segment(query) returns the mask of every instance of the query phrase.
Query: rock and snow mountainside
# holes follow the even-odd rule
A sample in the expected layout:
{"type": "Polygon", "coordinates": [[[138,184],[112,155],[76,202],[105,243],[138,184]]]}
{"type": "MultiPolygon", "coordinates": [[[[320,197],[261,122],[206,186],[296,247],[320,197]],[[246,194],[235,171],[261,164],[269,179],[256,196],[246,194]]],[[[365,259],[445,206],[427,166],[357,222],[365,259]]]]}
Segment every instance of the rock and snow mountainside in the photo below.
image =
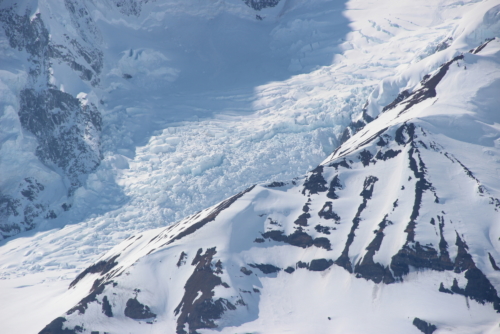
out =
{"type": "MultiPolygon", "coordinates": [[[[495,35],[498,27],[496,12],[484,14],[497,4],[494,0],[474,1],[428,0],[424,3],[383,1],[227,0],[216,1],[180,0],[141,1],[3,0],[0,4],[0,105],[0,239],[28,230],[46,231],[79,224],[92,227],[85,232],[90,235],[105,228],[106,236],[120,229],[110,240],[85,240],[85,254],[97,254],[129,236],[132,231],[162,226],[211,205],[254,183],[292,178],[309,170],[337,147],[343,130],[361,110],[367,99],[371,100],[368,114],[373,117],[407,85],[406,78],[382,85],[375,95],[371,94],[380,81],[398,74],[407,66],[423,61],[422,73],[433,70],[461,45],[457,41],[466,36],[468,44],[476,44],[495,35]]],[[[40,261],[31,256],[19,270],[28,270],[40,261]]]]}
{"type": "MultiPolygon", "coordinates": [[[[166,2],[123,0],[92,1],[58,0],[37,0],[29,1],[5,0],[0,3],[0,56],[2,60],[0,76],[2,113],[0,117],[1,132],[0,191],[0,240],[51,222],[74,206],[76,192],[87,184],[88,176],[96,171],[105,157],[120,152],[113,160],[123,161],[133,156],[137,141],[146,142],[152,131],[167,128],[161,118],[180,120],[202,116],[203,112],[190,112],[193,106],[183,106],[185,110],[165,111],[173,101],[165,101],[165,96],[193,93],[197,81],[207,84],[203,75],[193,75],[208,69],[205,77],[214,77],[212,81],[221,81],[216,72],[224,72],[224,58],[217,54],[222,51],[207,52],[206,48],[215,49],[214,40],[210,39],[211,45],[193,48],[199,37],[186,30],[190,25],[192,30],[221,15],[229,16],[227,24],[250,21],[263,21],[269,11],[282,11],[278,1],[229,1],[225,4],[199,4],[195,1],[174,1],[166,2]],[[133,117],[139,114],[149,114],[153,121],[131,121],[128,128],[119,122],[127,122],[127,112],[133,117]],[[170,89],[169,85],[180,76],[180,89],[170,89]],[[170,55],[177,58],[173,67],[169,67],[170,55]],[[176,24],[171,21],[184,19],[192,22],[176,24]],[[174,28],[165,36],[168,24],[174,24],[174,28]],[[196,52],[196,57],[182,54],[196,52]],[[160,100],[149,105],[147,100],[160,100]],[[206,62],[199,66],[200,58],[206,62]],[[192,68],[190,73],[186,64],[192,68]]],[[[207,29],[215,35],[224,27],[216,27],[207,29]]],[[[331,53],[322,57],[331,59],[331,53]]]]}
{"type": "MultiPolygon", "coordinates": [[[[108,325],[111,332],[125,332],[136,324],[136,332],[166,331],[157,326],[162,318],[167,332],[175,331],[180,313],[187,324],[189,309],[179,306],[184,297],[184,287],[196,265],[208,270],[208,258],[220,259],[224,276],[246,246],[234,238],[227,253],[222,249],[224,232],[212,232],[219,237],[180,247],[186,258],[171,286],[149,290],[162,297],[162,302],[148,299],[144,281],[137,278],[136,297],[125,314],[129,297],[124,281],[124,304],[108,296],[110,285],[101,288],[104,294],[90,295],[87,312],[63,315],[87,295],[99,272],[107,271],[102,263],[85,272],[89,273],[68,291],[67,286],[88,266],[125,239],[151,229],[166,226],[248,188],[251,184],[288,180],[312,170],[342,143],[345,150],[380,114],[391,115],[392,107],[405,100],[414,105],[401,115],[411,115],[427,103],[450,115],[431,122],[444,137],[478,144],[484,152],[466,149],[442,151],[463,164],[484,185],[482,200],[495,202],[496,131],[478,122],[492,125],[496,103],[498,66],[490,54],[497,43],[493,41],[473,58],[459,59],[447,67],[446,74],[418,85],[425,75],[439,69],[440,65],[500,34],[499,0],[419,0],[345,0],[226,0],[210,1],[188,0],[4,0],[0,2],[0,240],[0,313],[3,333],[36,333],[60,314],[68,321],[57,320],[51,328],[77,332],[80,327],[91,328],[85,319],[98,304],[112,311],[113,320],[125,318],[125,330],[108,325]],[[466,61],[467,81],[443,82],[466,61]],[[154,324],[139,324],[127,316],[144,317],[150,313],[157,314],[154,324]],[[471,113],[458,119],[458,107],[471,113]],[[202,251],[195,265],[191,265],[200,247],[202,251]],[[471,72],[482,76],[476,81],[470,77],[471,72]],[[467,124],[467,117],[478,120],[467,124]]],[[[387,313],[394,313],[395,328],[417,317],[416,326],[429,330],[447,331],[446,325],[425,314],[402,314],[417,308],[395,306],[393,296],[425,284],[416,279],[414,257],[434,256],[419,231],[424,208],[413,221],[417,246],[406,249],[406,232],[394,235],[396,218],[388,214],[382,235],[368,232],[367,246],[361,246],[361,229],[385,180],[378,172],[369,173],[351,187],[340,179],[342,199],[324,199],[305,213],[302,180],[272,188],[255,187],[226,208],[202,229],[175,242],[176,246],[201,233],[210,238],[207,228],[218,223],[250,197],[266,193],[294,194],[282,214],[303,223],[267,231],[261,222],[253,231],[251,246],[286,246],[278,249],[306,252],[303,258],[291,252],[285,262],[249,258],[240,265],[262,276],[260,269],[248,265],[271,264],[283,270],[256,284],[268,284],[257,304],[249,303],[250,294],[241,292],[249,312],[244,313],[233,297],[236,285],[221,277],[231,288],[216,285],[213,303],[231,303],[238,310],[216,313],[208,319],[228,332],[231,318],[245,330],[310,332],[316,318],[315,305],[334,306],[337,332],[373,332],[387,313]],[[338,262],[320,275],[336,270],[341,280],[325,286],[310,269],[328,265],[330,260],[338,262]],[[358,226],[346,252],[346,240],[335,241],[334,235],[348,237],[360,206],[373,185],[373,194],[357,218],[358,226]],[[371,305],[370,330],[352,318],[360,306],[371,305]],[[280,275],[299,261],[301,267],[290,276],[298,287],[284,285],[280,275]],[[365,251],[377,235],[380,246],[359,260],[352,257],[365,251]],[[383,280],[375,286],[351,275],[345,268],[374,281],[383,280]],[[293,227],[301,227],[310,238],[296,240],[293,227]],[[312,221],[329,200],[333,211],[326,205],[321,224],[312,221]],[[342,306],[325,304],[333,295],[343,302],[342,306]],[[296,301],[309,299],[318,296],[313,305],[296,301]],[[290,320],[287,328],[281,328],[280,318],[290,320]],[[394,238],[400,242],[387,251],[394,238]],[[342,200],[351,201],[346,206],[338,207],[342,200]]],[[[429,240],[439,260],[431,260],[433,269],[444,268],[443,288],[456,293],[463,287],[475,319],[457,309],[461,322],[447,322],[468,332],[488,330],[496,314],[492,305],[481,306],[467,287],[468,278],[454,275],[457,248],[455,235],[449,236],[449,229],[463,219],[449,217],[455,208],[433,216],[438,235],[442,224],[450,262],[443,256],[439,244],[429,240]],[[453,275],[458,279],[453,289],[453,275]]],[[[423,209],[433,188],[441,206],[452,203],[434,174],[441,170],[447,177],[459,177],[441,165],[432,172],[421,147],[417,147],[427,168],[425,182],[414,175],[396,188],[420,181],[423,209]]],[[[383,138],[391,147],[382,148],[381,156],[371,147],[366,170],[400,160],[403,153],[389,158],[404,146],[383,138]]],[[[498,282],[482,261],[484,254],[465,232],[456,227],[475,264],[497,290],[498,282]]],[[[401,136],[421,136],[415,120],[401,136]]],[[[328,189],[333,179],[326,162],[321,173],[328,189]]],[[[476,220],[492,216],[472,208],[476,220]]],[[[397,213],[403,216],[403,198],[398,195],[397,213]]],[[[379,230],[387,210],[371,230],[379,230]]],[[[310,200],[328,193],[320,189],[310,200]]],[[[127,254],[114,259],[123,264],[127,254]]],[[[210,271],[200,276],[211,281],[210,271]]],[[[488,249],[494,262],[498,254],[488,249]]]]}
{"type": "Polygon", "coordinates": [[[251,187],[240,193],[168,227],[144,232],[128,238],[81,273],[70,285],[70,290],[87,293],[83,299],[44,328],[41,333],[320,333],[498,333],[500,305],[500,124],[500,38],[494,38],[467,52],[456,55],[412,86],[407,86],[374,120],[363,126],[359,125],[331,155],[303,178],[251,187]]]}
{"type": "Polygon", "coordinates": [[[88,12],[75,1],[65,1],[68,16],[78,28],[77,32],[55,36],[55,26],[49,31],[39,11],[31,13],[26,4],[3,0],[0,6],[0,22],[2,42],[1,96],[2,114],[0,121],[2,130],[0,139],[2,159],[0,163],[0,239],[35,228],[37,220],[56,218],[58,214],[71,207],[70,200],[76,190],[85,183],[86,176],[95,170],[103,158],[100,145],[100,133],[102,129],[102,117],[95,105],[85,99],[83,94],[80,98],[64,91],[63,87],[57,87],[53,69],[58,65],[68,67],[83,80],[93,87],[99,83],[98,77],[103,65],[102,52],[93,45],[97,35],[88,12]]]}

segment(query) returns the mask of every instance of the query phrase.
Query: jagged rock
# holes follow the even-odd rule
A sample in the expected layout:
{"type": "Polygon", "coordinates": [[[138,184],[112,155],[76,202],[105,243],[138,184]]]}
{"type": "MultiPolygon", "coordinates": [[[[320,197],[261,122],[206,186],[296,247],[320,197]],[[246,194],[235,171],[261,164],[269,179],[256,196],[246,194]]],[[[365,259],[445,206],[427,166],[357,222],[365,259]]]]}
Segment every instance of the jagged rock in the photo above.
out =
{"type": "Polygon", "coordinates": [[[265,8],[277,6],[280,0],[243,0],[246,5],[254,9],[255,10],[259,11],[265,8]]]}
{"type": "Polygon", "coordinates": [[[418,318],[414,318],[413,323],[413,325],[419,329],[422,333],[426,334],[430,334],[434,333],[437,329],[437,327],[436,326],[429,323],[418,318]]]}
{"type": "Polygon", "coordinates": [[[319,259],[315,259],[311,261],[308,267],[309,270],[312,271],[323,271],[329,268],[329,267],[333,265],[333,260],[319,259]]]}
{"type": "Polygon", "coordinates": [[[259,269],[262,273],[266,274],[270,274],[275,273],[281,270],[281,268],[268,264],[249,264],[251,267],[259,269]]]}
{"type": "Polygon", "coordinates": [[[181,334],[187,333],[184,329],[184,325],[188,323],[189,329],[189,333],[197,333],[196,329],[207,328],[213,328],[217,327],[214,321],[220,319],[225,310],[236,310],[235,306],[227,300],[222,298],[213,300],[213,289],[219,285],[223,285],[221,278],[215,274],[211,267],[213,257],[216,253],[215,247],[206,250],[205,254],[201,255],[201,248],[193,262],[192,265],[196,265],[196,269],[186,283],[184,288],[185,292],[182,300],[175,310],[175,314],[178,315],[176,332],[181,334]]]}
{"type": "Polygon", "coordinates": [[[112,257],[108,260],[99,261],[99,262],[88,267],[82,272],[71,282],[69,286],[70,288],[74,286],[82,279],[87,275],[89,274],[93,274],[97,273],[104,274],[108,273],[111,269],[115,267],[118,263],[116,260],[120,255],[119,254],[112,257]]]}
{"type": "Polygon", "coordinates": [[[185,264],[186,262],[187,255],[184,251],[180,253],[179,259],[177,263],[177,267],[179,267],[185,264]]]}
{"type": "Polygon", "coordinates": [[[323,192],[327,190],[326,186],[327,182],[325,180],[322,175],[323,171],[323,166],[319,166],[309,173],[310,174],[307,179],[304,183],[304,190],[301,192],[305,195],[307,190],[310,194],[317,194],[321,192],[323,192]]]}
{"type": "Polygon", "coordinates": [[[71,182],[71,186],[68,190],[68,194],[72,195],[77,188],[82,185],[83,177],[95,170],[100,163],[102,156],[100,149],[100,134],[102,123],[100,114],[93,105],[82,105],[80,101],[69,94],[53,89],[49,89],[40,93],[32,89],[24,89],[20,95],[20,106],[19,115],[22,126],[37,137],[39,144],[35,152],[40,160],[47,165],[57,167],[62,169],[71,182]],[[94,140],[88,140],[89,136],[94,140]]]}
{"type": "Polygon", "coordinates": [[[42,330],[39,334],[75,334],[80,333],[83,331],[83,327],[79,326],[76,326],[72,329],[64,328],[64,323],[67,320],[63,317],[59,317],[54,320],[42,330]]]}
{"type": "Polygon", "coordinates": [[[107,296],[104,296],[102,302],[102,311],[105,315],[109,317],[113,317],[112,307],[111,306],[108,300],[107,296]]]}
{"type": "Polygon", "coordinates": [[[361,220],[360,216],[364,209],[366,208],[368,200],[371,199],[373,192],[374,188],[374,184],[378,181],[378,178],[374,176],[368,176],[364,182],[363,189],[360,195],[363,199],[362,203],[359,206],[356,214],[352,221],[353,223],[352,227],[348,235],[346,243],[344,249],[339,257],[335,262],[338,265],[351,272],[353,271],[351,263],[349,259],[349,249],[351,245],[354,240],[355,235],[355,231],[358,227],[361,220]]]}
{"type": "Polygon", "coordinates": [[[284,235],[282,231],[270,231],[262,234],[263,238],[270,239],[280,242],[284,242],[297,247],[306,248],[313,246],[324,248],[328,250],[331,246],[330,241],[326,238],[321,237],[313,239],[310,235],[306,233],[298,229],[288,236],[284,235]]]}
{"type": "Polygon", "coordinates": [[[125,316],[126,316],[135,320],[140,320],[154,318],[157,316],[153,313],[147,305],[144,305],[137,300],[137,298],[129,298],[126,304],[126,307],[124,311],[125,316]]]}
{"type": "Polygon", "coordinates": [[[252,274],[253,272],[245,267],[241,267],[240,270],[243,274],[247,275],[247,276],[252,274]]]}

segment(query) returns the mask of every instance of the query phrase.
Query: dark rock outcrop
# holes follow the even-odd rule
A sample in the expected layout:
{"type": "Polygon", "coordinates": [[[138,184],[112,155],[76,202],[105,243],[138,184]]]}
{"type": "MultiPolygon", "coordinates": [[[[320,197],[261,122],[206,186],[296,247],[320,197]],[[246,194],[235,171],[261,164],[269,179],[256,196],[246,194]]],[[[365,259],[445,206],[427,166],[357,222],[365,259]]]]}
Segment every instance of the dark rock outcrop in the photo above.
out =
{"type": "Polygon", "coordinates": [[[371,280],[376,283],[382,282],[386,284],[389,284],[395,281],[391,272],[388,267],[384,266],[379,263],[374,263],[373,257],[380,248],[384,236],[383,232],[386,226],[390,223],[387,219],[387,214],[379,225],[379,229],[376,233],[375,237],[366,249],[368,251],[361,260],[355,265],[354,271],[357,277],[362,277],[371,280]]]}
{"type": "Polygon", "coordinates": [[[419,329],[422,333],[427,334],[432,334],[437,328],[436,326],[431,324],[416,317],[413,321],[413,325],[419,329]]]}
{"type": "Polygon", "coordinates": [[[373,118],[367,114],[366,109],[363,109],[362,113],[360,118],[356,121],[351,122],[344,130],[340,138],[339,139],[340,144],[344,143],[355,134],[365,127],[366,125],[374,120],[374,118],[373,118]]]}
{"type": "Polygon", "coordinates": [[[94,274],[96,273],[105,274],[108,272],[118,264],[115,260],[121,255],[116,255],[107,260],[103,260],[96,263],[88,267],[82,272],[70,283],[69,288],[73,287],[74,286],[82,279],[88,274],[94,274]]]}
{"type": "Polygon", "coordinates": [[[176,267],[179,267],[185,264],[186,263],[187,255],[184,251],[182,251],[179,257],[179,259],[176,265],[178,266],[176,267]]]}
{"type": "Polygon", "coordinates": [[[311,271],[323,271],[327,269],[332,265],[333,265],[333,260],[329,259],[329,260],[324,259],[315,259],[310,262],[308,268],[311,271]]]}
{"type": "Polygon", "coordinates": [[[327,226],[323,226],[318,224],[318,225],[315,226],[315,230],[320,233],[326,234],[327,235],[331,234],[330,231],[331,228],[327,226]]]}
{"type": "Polygon", "coordinates": [[[281,231],[275,230],[262,233],[263,238],[270,239],[280,242],[284,242],[293,246],[304,248],[314,246],[331,250],[331,245],[329,239],[323,237],[313,238],[311,236],[300,229],[297,229],[291,234],[287,236],[281,231]]]}
{"type": "Polygon", "coordinates": [[[245,267],[241,267],[240,270],[242,273],[248,276],[252,274],[253,272],[245,267]]]}
{"type": "Polygon", "coordinates": [[[383,107],[382,111],[384,112],[388,110],[392,109],[396,106],[401,102],[410,96],[411,94],[408,90],[404,90],[400,92],[393,102],[392,102],[388,105],[384,107],[383,107]]]}
{"type": "Polygon", "coordinates": [[[64,323],[66,322],[66,318],[62,317],[59,317],[55,319],[43,329],[38,333],[41,334],[77,334],[82,332],[84,328],[80,326],[76,326],[72,329],[66,328],[64,328],[64,323]]]}
{"type": "Polygon", "coordinates": [[[327,203],[326,201],[322,209],[318,212],[318,216],[327,220],[333,220],[337,222],[339,222],[341,218],[333,211],[332,202],[328,201],[327,203]]]}
{"type": "Polygon", "coordinates": [[[313,170],[311,171],[306,180],[304,183],[304,188],[302,192],[305,195],[307,190],[310,194],[317,194],[321,192],[327,191],[326,185],[327,183],[322,174],[323,172],[323,166],[318,166],[313,170]]]}
{"type": "Polygon", "coordinates": [[[409,266],[417,268],[426,268],[438,271],[450,270],[453,269],[453,263],[447,259],[439,256],[438,252],[430,246],[421,245],[417,241],[413,246],[408,245],[404,246],[397,254],[393,256],[390,266],[395,276],[400,278],[403,276],[408,274],[410,270],[409,266]]]}
{"type": "Polygon", "coordinates": [[[130,318],[135,320],[139,320],[155,318],[156,316],[150,309],[147,305],[144,305],[137,300],[137,298],[131,298],[126,302],[126,307],[124,311],[124,315],[130,318]]]}
{"type": "Polygon", "coordinates": [[[338,175],[335,175],[330,184],[329,189],[327,195],[328,198],[333,199],[337,199],[338,197],[338,195],[336,193],[337,190],[339,190],[343,189],[343,187],[340,182],[338,175]]]}
{"type": "Polygon", "coordinates": [[[110,304],[108,299],[107,296],[104,296],[102,302],[102,312],[108,317],[113,317],[113,314],[111,304],[110,304]]]}
{"type": "Polygon", "coordinates": [[[214,294],[213,290],[216,286],[223,285],[222,281],[212,268],[212,263],[213,257],[216,253],[215,247],[206,250],[202,256],[201,248],[192,264],[197,266],[194,271],[184,286],[185,292],[180,304],[176,308],[174,312],[178,317],[176,332],[180,334],[187,334],[184,328],[187,323],[189,326],[189,334],[193,334],[198,333],[197,330],[203,328],[216,328],[217,326],[214,321],[221,318],[222,314],[227,310],[235,310],[237,307],[224,298],[213,299],[214,294]]]}
{"type": "Polygon", "coordinates": [[[392,103],[382,109],[386,111],[394,108],[400,105],[404,105],[404,107],[400,114],[411,108],[413,106],[427,99],[432,98],[436,96],[436,88],[439,83],[447,72],[451,64],[455,62],[464,58],[463,54],[455,57],[451,60],[443,64],[434,75],[426,75],[420,83],[421,87],[413,92],[403,91],[398,96],[392,103]]]}
{"type": "Polygon", "coordinates": [[[82,105],[80,101],[69,94],[52,88],[39,92],[33,89],[24,89],[20,94],[20,106],[19,115],[22,126],[35,135],[39,143],[35,153],[44,164],[62,169],[72,184],[68,191],[70,197],[77,188],[81,186],[86,175],[94,171],[100,163],[102,156],[100,149],[100,135],[102,124],[101,115],[93,105],[82,105]]]}
{"type": "Polygon", "coordinates": [[[254,9],[255,10],[259,11],[262,9],[270,7],[274,7],[278,5],[280,1],[281,0],[243,0],[246,5],[254,9]]]}
{"type": "Polygon", "coordinates": [[[259,269],[262,273],[266,274],[270,274],[278,272],[282,269],[280,268],[270,264],[249,264],[251,267],[259,269]]]}
{"type": "Polygon", "coordinates": [[[251,191],[255,186],[255,185],[245,190],[222,202],[213,209],[208,216],[191,225],[187,228],[168,241],[168,244],[170,244],[176,240],[178,240],[194,232],[213,220],[218,216],[220,212],[226,209],[234,203],[234,202],[245,194],[251,191]]]}
{"type": "Polygon", "coordinates": [[[350,246],[354,240],[355,235],[355,231],[358,227],[361,220],[361,214],[366,207],[369,199],[371,199],[373,192],[375,183],[378,181],[378,178],[374,176],[367,176],[364,182],[363,189],[360,195],[363,199],[363,200],[358,209],[356,214],[352,221],[353,224],[349,233],[344,249],[339,257],[335,262],[338,265],[342,267],[348,271],[352,273],[353,272],[352,265],[349,258],[349,250],[350,246]]]}
{"type": "Polygon", "coordinates": [[[497,265],[495,260],[491,254],[492,253],[488,253],[489,259],[492,266],[495,271],[500,271],[500,269],[497,265]]]}

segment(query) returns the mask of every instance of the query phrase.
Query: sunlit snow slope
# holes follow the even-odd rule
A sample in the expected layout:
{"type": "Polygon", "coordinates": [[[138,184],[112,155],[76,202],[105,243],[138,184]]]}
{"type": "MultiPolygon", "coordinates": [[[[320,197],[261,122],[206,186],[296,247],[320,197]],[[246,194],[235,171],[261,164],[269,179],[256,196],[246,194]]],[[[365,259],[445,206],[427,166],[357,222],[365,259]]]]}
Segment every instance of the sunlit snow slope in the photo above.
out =
{"type": "Polygon", "coordinates": [[[481,333],[498,332],[500,305],[500,228],[498,224],[500,216],[500,117],[498,112],[500,84],[500,38],[494,38],[465,53],[456,55],[399,96],[374,120],[361,129],[304,178],[253,186],[226,200],[168,227],[145,232],[128,238],[81,273],[70,285],[69,291],[89,291],[87,296],[39,333],[123,333],[212,333],[481,333]]]}

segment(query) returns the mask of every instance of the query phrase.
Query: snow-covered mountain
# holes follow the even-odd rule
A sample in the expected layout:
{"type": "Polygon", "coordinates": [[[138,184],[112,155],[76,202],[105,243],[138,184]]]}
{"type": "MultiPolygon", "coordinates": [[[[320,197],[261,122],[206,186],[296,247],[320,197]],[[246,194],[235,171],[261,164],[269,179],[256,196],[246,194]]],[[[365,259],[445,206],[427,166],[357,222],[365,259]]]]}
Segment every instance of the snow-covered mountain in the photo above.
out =
{"type": "MultiPolygon", "coordinates": [[[[313,0],[250,1],[242,0],[71,1],[67,0],[2,0],[0,4],[0,233],[0,288],[0,319],[4,333],[37,333],[54,319],[52,331],[174,332],[182,321],[195,331],[247,331],[338,332],[423,331],[483,332],[493,330],[497,315],[494,304],[499,285],[491,266],[498,258],[495,229],[498,169],[496,111],[498,84],[498,37],[500,33],[500,8],[497,0],[471,1],[313,0]],[[210,220],[207,225],[165,247],[155,241],[143,246],[140,241],[153,239],[162,230],[145,232],[181,220],[195,225],[210,220]],[[185,285],[198,279],[216,284],[202,289],[210,298],[186,296],[185,285]],[[190,306],[207,307],[211,297],[216,309],[208,318],[189,318],[190,306]],[[470,307],[448,310],[461,293],[470,307]],[[110,282],[123,286],[123,300],[114,297],[110,282]],[[325,327],[320,309],[336,310],[325,327]],[[169,283],[150,270],[174,272],[169,283]],[[369,318],[364,325],[356,317],[361,306],[369,318]],[[468,194],[464,174],[478,187],[468,194]],[[453,297],[429,288],[434,285],[453,292],[453,297]],[[135,318],[156,314],[151,325],[135,318]],[[134,244],[125,252],[118,244],[126,239],[134,244]],[[243,231],[237,221],[253,221],[243,231]],[[230,197],[260,183],[238,198],[230,197]],[[469,227],[472,213],[479,227],[469,227]],[[198,265],[202,273],[189,281],[198,265]],[[373,142],[362,143],[384,129],[373,142]],[[20,314],[30,314],[30,321],[21,320],[20,314]],[[162,264],[148,265],[159,256],[162,264]],[[311,170],[306,178],[294,178],[311,170]]],[[[167,237],[183,236],[178,224],[170,229],[167,237]]]]}
{"type": "MultiPolygon", "coordinates": [[[[40,218],[52,219],[72,206],[70,200],[77,188],[84,184],[86,175],[94,171],[102,159],[100,140],[102,117],[95,105],[84,98],[72,95],[56,84],[57,65],[67,67],[91,86],[97,85],[103,65],[103,53],[92,44],[97,37],[88,13],[74,1],[65,1],[67,13],[78,30],[72,34],[62,33],[56,38],[56,27],[48,27],[44,15],[29,4],[3,0],[0,6],[0,21],[2,28],[2,42],[9,45],[8,52],[2,52],[6,56],[2,61],[2,102],[3,108],[1,122],[2,131],[0,197],[0,238],[4,238],[35,227],[40,218]],[[22,68],[23,72],[13,72],[22,68]]],[[[7,46],[1,45],[4,51],[7,46]]]]}
{"type": "Polygon", "coordinates": [[[45,327],[40,333],[165,333],[249,333],[346,333],[498,333],[500,305],[500,229],[498,225],[500,214],[500,135],[498,106],[500,102],[500,38],[492,38],[468,52],[457,55],[423,78],[417,85],[407,87],[372,121],[361,127],[325,160],[303,178],[253,186],[214,206],[190,216],[173,225],[132,236],[102,257],[76,277],[68,289],[88,292],[80,302],[45,327]]]}

